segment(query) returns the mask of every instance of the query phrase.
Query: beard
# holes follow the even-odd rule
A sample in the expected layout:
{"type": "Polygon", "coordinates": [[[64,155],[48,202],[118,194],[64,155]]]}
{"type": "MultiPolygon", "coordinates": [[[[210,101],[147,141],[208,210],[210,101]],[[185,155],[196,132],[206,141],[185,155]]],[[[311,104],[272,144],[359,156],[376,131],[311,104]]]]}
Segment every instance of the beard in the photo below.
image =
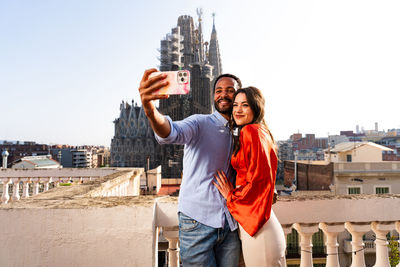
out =
{"type": "Polygon", "coordinates": [[[214,106],[216,110],[222,114],[225,114],[230,115],[232,112],[233,107],[232,104],[232,100],[228,98],[222,98],[214,102],[214,106]],[[219,107],[219,102],[223,100],[227,101],[231,104],[230,105],[222,108],[219,107]]]}

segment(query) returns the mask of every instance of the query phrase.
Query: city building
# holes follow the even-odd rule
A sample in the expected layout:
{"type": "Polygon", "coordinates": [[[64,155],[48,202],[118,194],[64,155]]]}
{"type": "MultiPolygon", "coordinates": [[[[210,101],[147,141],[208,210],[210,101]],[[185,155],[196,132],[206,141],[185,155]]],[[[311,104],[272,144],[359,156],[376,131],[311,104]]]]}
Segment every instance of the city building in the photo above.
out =
{"type": "Polygon", "coordinates": [[[331,149],[325,149],[325,161],[332,162],[379,162],[383,161],[383,153],[388,151],[393,152],[393,149],[371,142],[345,142],[337,145],[331,149]]]}
{"type": "Polygon", "coordinates": [[[65,145],[55,145],[50,148],[50,152],[53,158],[58,160],[57,161],[65,168],[71,168],[73,167],[72,158],[72,154],[71,150],[75,148],[73,146],[65,145]]]}
{"type": "Polygon", "coordinates": [[[376,141],[376,143],[384,146],[393,149],[393,151],[384,151],[383,154],[383,160],[386,161],[400,161],[400,135],[395,134],[391,135],[390,133],[397,133],[394,131],[390,132],[388,132],[388,134],[383,138],[378,141],[376,141]]]}
{"type": "Polygon", "coordinates": [[[33,156],[48,155],[49,153],[49,146],[44,144],[37,144],[36,142],[30,141],[1,141],[0,144],[0,151],[4,151],[4,150],[8,151],[9,155],[8,158],[8,162],[7,164],[9,168],[13,165],[12,164],[23,157],[28,156],[33,156]]]}
{"type": "Polygon", "coordinates": [[[12,168],[13,169],[47,169],[60,168],[62,167],[59,162],[58,162],[53,159],[52,159],[51,155],[48,155],[44,156],[27,156],[19,159],[13,163],[12,168]]]}
{"type": "MultiPolygon", "coordinates": [[[[159,108],[160,112],[169,116],[174,120],[181,120],[193,114],[210,114],[213,110],[212,85],[213,79],[222,72],[221,60],[216,29],[214,20],[210,41],[205,41],[203,36],[202,21],[202,10],[197,9],[198,18],[197,25],[191,16],[184,15],[178,18],[177,26],[172,29],[160,43],[160,71],[172,71],[182,69],[190,71],[191,75],[190,83],[191,89],[188,95],[172,95],[167,99],[160,101],[159,108]]],[[[183,145],[167,145],[159,146],[155,140],[153,132],[141,107],[139,107],[132,101],[131,105],[123,101],[120,107],[120,116],[114,121],[115,127],[115,134],[111,142],[111,166],[120,167],[140,167],[150,169],[162,165],[162,178],[180,178],[182,173],[183,145]]]]}
{"type": "MultiPolygon", "coordinates": [[[[75,168],[93,168],[94,163],[93,160],[93,155],[92,150],[87,149],[83,147],[77,147],[71,150],[72,156],[72,167],[75,168]]],[[[96,161],[96,167],[97,165],[97,159],[96,161]]]]}
{"type": "Polygon", "coordinates": [[[97,151],[97,167],[109,167],[110,165],[110,152],[108,148],[99,148],[97,151]]]}

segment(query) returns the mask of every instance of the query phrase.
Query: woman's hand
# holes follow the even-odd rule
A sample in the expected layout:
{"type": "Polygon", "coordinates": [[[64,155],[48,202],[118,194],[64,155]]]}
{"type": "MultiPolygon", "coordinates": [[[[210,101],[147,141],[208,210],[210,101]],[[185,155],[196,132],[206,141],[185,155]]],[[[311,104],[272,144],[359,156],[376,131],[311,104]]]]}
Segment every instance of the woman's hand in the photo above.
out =
{"type": "Polygon", "coordinates": [[[217,188],[221,194],[225,199],[227,199],[229,192],[233,190],[234,189],[232,184],[231,183],[227,178],[224,172],[222,171],[217,171],[217,174],[214,175],[218,183],[217,183],[213,181],[212,182],[217,188]]]}

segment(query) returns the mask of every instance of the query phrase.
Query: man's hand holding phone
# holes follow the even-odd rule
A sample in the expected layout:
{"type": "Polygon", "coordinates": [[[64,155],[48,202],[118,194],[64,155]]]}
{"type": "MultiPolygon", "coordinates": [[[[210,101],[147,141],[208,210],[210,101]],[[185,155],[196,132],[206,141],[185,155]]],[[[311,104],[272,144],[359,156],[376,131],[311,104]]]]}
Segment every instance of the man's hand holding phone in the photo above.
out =
{"type": "Polygon", "coordinates": [[[181,70],[177,71],[155,72],[154,72],[149,75],[149,79],[150,78],[160,75],[166,75],[165,80],[168,81],[168,85],[165,86],[154,92],[154,94],[167,95],[169,95],[188,94],[190,90],[190,72],[187,70],[181,70]]]}
{"type": "Polygon", "coordinates": [[[169,95],[153,94],[158,90],[168,85],[169,83],[166,79],[168,74],[163,74],[150,77],[151,74],[157,72],[157,69],[153,69],[149,69],[144,72],[140,85],[138,89],[141,97],[142,106],[152,128],[157,135],[163,138],[169,136],[171,129],[170,125],[168,121],[156,108],[154,104],[154,100],[161,99],[165,99],[169,97],[169,95]]]}
{"type": "Polygon", "coordinates": [[[142,78],[141,83],[140,81],[139,91],[143,108],[147,116],[151,116],[155,109],[155,106],[153,100],[164,99],[168,98],[170,95],[165,95],[155,94],[153,93],[166,86],[170,83],[166,80],[167,74],[156,75],[150,78],[150,75],[157,72],[157,69],[153,68],[145,71],[142,78]]]}
{"type": "Polygon", "coordinates": [[[174,71],[160,72],[153,68],[153,69],[146,70],[143,76],[139,87],[139,91],[143,107],[146,114],[151,116],[154,111],[155,107],[153,100],[164,99],[168,98],[172,94],[188,94],[190,90],[190,72],[187,70],[174,71]]]}

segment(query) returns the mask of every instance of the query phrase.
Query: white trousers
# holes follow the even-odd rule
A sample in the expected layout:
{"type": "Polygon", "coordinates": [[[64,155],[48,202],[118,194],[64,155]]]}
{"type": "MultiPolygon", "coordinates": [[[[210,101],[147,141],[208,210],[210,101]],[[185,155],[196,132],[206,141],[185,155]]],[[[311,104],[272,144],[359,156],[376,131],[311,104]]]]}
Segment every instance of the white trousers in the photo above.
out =
{"type": "Polygon", "coordinates": [[[285,256],[286,244],[284,232],[277,218],[272,210],[270,218],[258,232],[252,237],[239,225],[240,228],[239,235],[242,242],[242,246],[243,256],[246,267],[286,267],[286,261],[285,256]]]}

